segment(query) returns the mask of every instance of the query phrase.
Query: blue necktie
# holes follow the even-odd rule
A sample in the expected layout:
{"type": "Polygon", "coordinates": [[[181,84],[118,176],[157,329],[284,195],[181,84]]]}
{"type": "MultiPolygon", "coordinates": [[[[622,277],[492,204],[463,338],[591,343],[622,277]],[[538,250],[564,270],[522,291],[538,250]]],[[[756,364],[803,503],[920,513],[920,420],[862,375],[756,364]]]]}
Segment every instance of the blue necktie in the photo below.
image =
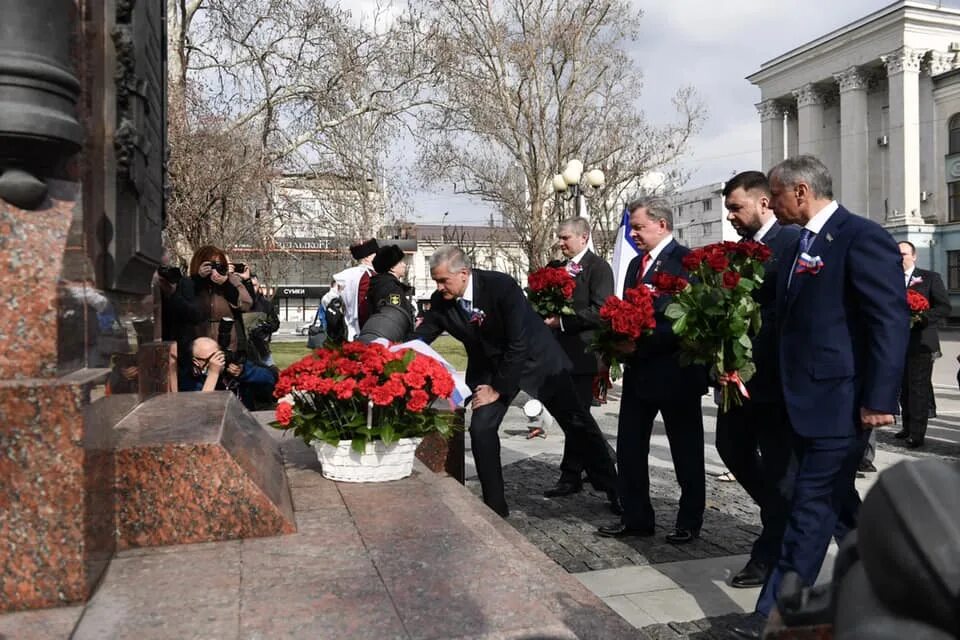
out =
{"type": "Polygon", "coordinates": [[[465,311],[469,317],[473,311],[472,302],[464,298],[460,298],[458,301],[459,306],[465,311]]]}

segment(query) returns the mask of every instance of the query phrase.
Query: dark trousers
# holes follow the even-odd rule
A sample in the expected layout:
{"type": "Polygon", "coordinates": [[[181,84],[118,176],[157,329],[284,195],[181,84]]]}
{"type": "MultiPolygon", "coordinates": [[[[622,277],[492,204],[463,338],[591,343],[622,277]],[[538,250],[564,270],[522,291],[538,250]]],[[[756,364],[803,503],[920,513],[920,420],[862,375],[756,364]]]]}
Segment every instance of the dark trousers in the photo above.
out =
{"type": "MultiPolygon", "coordinates": [[[[616,471],[607,451],[601,431],[589,411],[584,409],[577,400],[576,392],[569,373],[563,372],[546,378],[535,396],[554,417],[568,439],[572,438],[579,443],[584,467],[591,482],[601,491],[616,492],[616,471]]],[[[501,397],[497,402],[481,407],[473,412],[470,425],[471,446],[482,490],[484,502],[497,513],[505,517],[509,512],[505,497],[498,430],[512,398],[501,397]]]]}
{"type": "Polygon", "coordinates": [[[932,392],[932,377],[933,363],[932,354],[928,352],[907,355],[902,381],[900,396],[900,402],[902,411],[903,427],[913,439],[919,442],[923,442],[926,433],[932,392]]]}
{"type": "Polygon", "coordinates": [[[624,510],[622,521],[628,528],[653,529],[655,522],[655,514],[651,503],[648,461],[653,423],[658,413],[662,414],[675,471],[681,491],[676,527],[698,532],[702,525],[705,501],[704,440],[702,412],[699,395],[682,394],[672,397],[655,399],[640,397],[630,389],[628,371],[625,380],[618,423],[617,458],[620,500],[624,510]]]}
{"type": "MultiPolygon", "coordinates": [[[[568,435],[564,441],[563,455],[560,466],[561,471],[560,482],[575,484],[580,484],[584,466],[581,453],[583,448],[580,442],[568,435]]],[[[578,402],[585,412],[590,413],[594,396],[593,391],[594,374],[574,374],[572,378],[578,402]]],[[[616,453],[604,437],[605,449],[611,462],[616,459],[616,453]]],[[[595,483],[595,488],[600,489],[595,483]]]]}
{"type": "Polygon", "coordinates": [[[752,547],[751,558],[772,567],[777,560],[789,509],[789,502],[795,469],[790,466],[793,456],[793,436],[783,402],[755,402],[747,400],[744,405],[719,414],[717,419],[716,448],[722,460],[743,488],[760,508],[763,529],[752,547]]]}
{"type": "Polygon", "coordinates": [[[777,563],[761,590],[756,609],[762,615],[769,615],[775,603],[781,580],[787,572],[796,572],[805,586],[814,585],[832,538],[841,539],[856,526],[860,502],[854,483],[855,477],[868,435],[868,431],[858,431],[857,435],[829,438],[795,438],[798,467],[793,489],[792,501],[777,563]]]}

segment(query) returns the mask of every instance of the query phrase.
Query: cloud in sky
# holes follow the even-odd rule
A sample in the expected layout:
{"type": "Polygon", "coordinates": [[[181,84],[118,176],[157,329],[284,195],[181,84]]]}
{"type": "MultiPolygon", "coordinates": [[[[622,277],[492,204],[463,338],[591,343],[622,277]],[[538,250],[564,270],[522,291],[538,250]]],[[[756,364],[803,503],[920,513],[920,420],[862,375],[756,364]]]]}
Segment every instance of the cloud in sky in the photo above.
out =
{"type": "MultiPolygon", "coordinates": [[[[637,100],[652,123],[669,123],[675,114],[670,98],[683,86],[694,86],[707,107],[708,120],[693,142],[690,153],[680,165],[692,174],[688,187],[726,180],[733,170],[764,169],[760,165],[760,122],[754,104],[759,101],[759,90],[745,79],[765,62],[891,4],[889,0],[807,0],[803,2],[767,3],[750,0],[725,0],[721,3],[702,0],[633,0],[634,4],[644,10],[640,36],[630,49],[644,77],[644,90],[637,100]]],[[[449,194],[425,193],[422,199],[414,199],[414,209],[423,221],[438,220],[445,210],[468,212],[470,219],[483,218],[487,205],[449,194]]],[[[943,1],[943,6],[960,7],[960,0],[943,1]]]]}

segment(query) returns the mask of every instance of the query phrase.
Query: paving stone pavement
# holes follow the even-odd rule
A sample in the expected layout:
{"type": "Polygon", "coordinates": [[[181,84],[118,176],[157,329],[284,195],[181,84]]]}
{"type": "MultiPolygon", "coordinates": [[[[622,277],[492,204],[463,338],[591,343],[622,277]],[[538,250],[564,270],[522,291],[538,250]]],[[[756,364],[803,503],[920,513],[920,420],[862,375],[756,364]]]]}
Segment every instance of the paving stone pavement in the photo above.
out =
{"type": "MultiPolygon", "coordinates": [[[[507,497],[511,510],[508,522],[568,572],[574,572],[734,555],[748,553],[759,530],[759,511],[745,493],[734,483],[708,482],[707,504],[701,538],[688,545],[677,546],[666,543],[663,537],[672,530],[678,506],[678,489],[673,471],[651,467],[651,498],[658,520],[656,536],[619,539],[603,538],[595,534],[598,525],[615,521],[616,517],[608,509],[605,495],[589,487],[575,495],[552,499],[543,498],[543,492],[554,484],[559,474],[560,454],[544,453],[504,466],[504,478],[507,497]]],[[[472,481],[467,485],[479,495],[479,482],[472,481]]]]}

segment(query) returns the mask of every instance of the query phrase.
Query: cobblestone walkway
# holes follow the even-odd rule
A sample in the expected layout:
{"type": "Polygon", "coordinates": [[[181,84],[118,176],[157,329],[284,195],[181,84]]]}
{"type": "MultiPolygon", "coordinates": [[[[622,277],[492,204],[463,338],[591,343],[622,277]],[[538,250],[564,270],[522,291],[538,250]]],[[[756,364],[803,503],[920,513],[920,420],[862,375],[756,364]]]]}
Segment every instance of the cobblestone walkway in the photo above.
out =
{"type": "MultiPolygon", "coordinates": [[[[720,483],[710,478],[707,482],[707,508],[700,539],[688,545],[676,546],[666,543],[663,537],[672,529],[676,515],[678,491],[674,473],[655,467],[650,468],[652,502],[658,518],[656,537],[612,539],[596,536],[597,525],[613,522],[617,519],[609,510],[604,495],[590,488],[572,496],[552,499],[543,498],[543,491],[551,487],[559,475],[560,455],[544,453],[503,467],[506,495],[511,511],[508,521],[533,544],[569,572],[575,572],[742,554],[748,553],[759,530],[759,511],[745,493],[734,483],[720,483]]],[[[480,494],[479,484],[475,480],[467,484],[475,493],[480,494]]]]}

